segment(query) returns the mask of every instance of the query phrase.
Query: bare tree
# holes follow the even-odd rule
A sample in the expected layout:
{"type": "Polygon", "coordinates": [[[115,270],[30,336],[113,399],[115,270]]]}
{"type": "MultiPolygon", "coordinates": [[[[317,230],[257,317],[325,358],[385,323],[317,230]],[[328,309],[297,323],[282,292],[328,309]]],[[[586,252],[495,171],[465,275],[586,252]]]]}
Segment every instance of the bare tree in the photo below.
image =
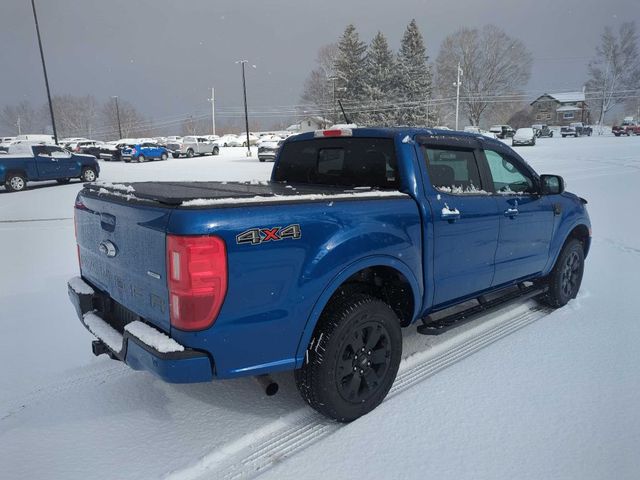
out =
{"type": "MultiPolygon", "coordinates": [[[[134,137],[141,137],[151,135],[153,128],[150,122],[146,121],[133,105],[125,100],[119,99],[119,115],[123,138],[134,137]]],[[[119,136],[118,121],[118,113],[116,109],[116,105],[113,100],[109,100],[103,104],[101,111],[101,115],[103,119],[102,136],[108,138],[115,138],[119,136]]]]}
{"type": "Polygon", "coordinates": [[[15,105],[5,105],[0,112],[0,124],[5,132],[14,135],[28,133],[39,133],[43,131],[45,125],[42,121],[42,117],[37,112],[29,101],[25,100],[15,105]]]}
{"type": "MultiPolygon", "coordinates": [[[[73,136],[84,136],[91,138],[96,132],[98,124],[98,103],[94,96],[89,95],[85,96],[62,95],[60,96],[54,96],[52,100],[58,133],[61,138],[73,136]]],[[[42,105],[41,110],[43,117],[48,117],[48,105],[42,105]]]]}
{"type": "Polygon", "coordinates": [[[606,27],[601,37],[601,43],[596,48],[596,55],[589,65],[589,78],[587,82],[587,87],[590,93],[589,97],[598,102],[599,118],[598,124],[602,126],[606,114],[615,106],[621,103],[628,97],[637,95],[636,90],[640,89],[640,59],[638,53],[638,38],[635,22],[622,23],[617,36],[610,27],[606,27]]]}
{"type": "Polygon", "coordinates": [[[472,125],[479,125],[483,117],[502,96],[518,92],[530,79],[532,56],[523,43],[519,40],[511,37],[495,25],[488,25],[481,29],[463,28],[445,38],[436,61],[437,84],[441,97],[452,99],[450,105],[455,103],[455,90],[453,85],[457,78],[457,68],[459,63],[463,71],[460,103],[472,125]]]}
{"type": "Polygon", "coordinates": [[[335,65],[338,52],[337,45],[332,43],[324,46],[319,49],[316,61],[317,66],[309,74],[305,82],[301,98],[301,102],[306,105],[301,108],[303,109],[308,108],[307,105],[317,110],[317,113],[323,113],[333,101],[333,82],[331,79],[335,77],[335,65]]]}

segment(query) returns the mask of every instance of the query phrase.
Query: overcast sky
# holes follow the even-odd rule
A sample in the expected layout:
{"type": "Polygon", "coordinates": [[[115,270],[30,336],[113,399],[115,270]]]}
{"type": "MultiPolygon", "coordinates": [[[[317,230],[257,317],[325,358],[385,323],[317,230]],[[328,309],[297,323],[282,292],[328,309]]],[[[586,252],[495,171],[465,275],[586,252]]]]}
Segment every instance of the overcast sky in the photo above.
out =
{"type": "MultiPolygon", "coordinates": [[[[219,109],[240,107],[242,100],[239,66],[233,61],[244,58],[257,66],[247,73],[250,107],[297,104],[304,80],[313,65],[318,48],[337,39],[348,23],[354,23],[365,41],[369,41],[377,30],[384,31],[395,50],[408,21],[415,17],[425,38],[428,54],[435,59],[442,39],[462,26],[481,26],[492,22],[525,42],[535,58],[531,82],[523,88],[534,97],[543,91],[580,89],[584,83],[587,63],[605,25],[618,26],[622,21],[640,20],[640,0],[487,0],[324,0],[318,3],[299,0],[36,0],[52,92],[56,94],[92,94],[102,101],[115,94],[131,102],[145,114],[159,121],[183,114],[208,112],[211,85],[216,87],[216,104],[219,109]]],[[[39,104],[46,99],[30,0],[2,0],[0,7],[0,106],[27,99],[39,104]]]]}

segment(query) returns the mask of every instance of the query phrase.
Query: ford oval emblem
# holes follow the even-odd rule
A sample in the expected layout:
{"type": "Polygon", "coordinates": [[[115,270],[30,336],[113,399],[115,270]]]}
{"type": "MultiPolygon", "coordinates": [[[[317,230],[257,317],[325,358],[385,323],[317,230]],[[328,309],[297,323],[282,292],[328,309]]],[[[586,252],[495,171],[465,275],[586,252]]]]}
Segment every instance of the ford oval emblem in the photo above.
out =
{"type": "Polygon", "coordinates": [[[116,256],[117,254],[117,249],[115,245],[111,241],[107,240],[103,241],[99,244],[99,251],[105,255],[111,258],[116,256]]]}

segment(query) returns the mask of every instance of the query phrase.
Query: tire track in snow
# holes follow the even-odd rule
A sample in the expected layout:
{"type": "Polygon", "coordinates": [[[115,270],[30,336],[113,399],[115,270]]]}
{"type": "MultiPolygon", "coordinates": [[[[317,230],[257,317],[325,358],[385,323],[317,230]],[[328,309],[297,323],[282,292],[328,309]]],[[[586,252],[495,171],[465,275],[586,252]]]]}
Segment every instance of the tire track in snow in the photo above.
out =
{"type": "MultiPolygon", "coordinates": [[[[211,453],[185,469],[174,472],[166,477],[171,480],[193,480],[212,477],[233,480],[254,477],[267,471],[276,464],[331,435],[344,426],[312,411],[306,416],[303,408],[280,420],[284,425],[275,429],[267,427],[239,438],[233,445],[211,453]]],[[[524,311],[491,327],[475,333],[475,329],[464,332],[426,351],[418,352],[402,361],[400,372],[385,401],[391,398],[499,340],[546,316],[552,310],[535,304],[524,311]]]]}
{"type": "Polygon", "coordinates": [[[107,364],[103,365],[97,364],[93,373],[87,373],[84,369],[82,373],[67,379],[44,385],[24,395],[6,399],[0,403],[0,422],[12,416],[30,406],[41,401],[48,400],[51,396],[76,387],[94,383],[99,379],[102,383],[131,373],[129,369],[120,364],[114,365],[107,364]]]}

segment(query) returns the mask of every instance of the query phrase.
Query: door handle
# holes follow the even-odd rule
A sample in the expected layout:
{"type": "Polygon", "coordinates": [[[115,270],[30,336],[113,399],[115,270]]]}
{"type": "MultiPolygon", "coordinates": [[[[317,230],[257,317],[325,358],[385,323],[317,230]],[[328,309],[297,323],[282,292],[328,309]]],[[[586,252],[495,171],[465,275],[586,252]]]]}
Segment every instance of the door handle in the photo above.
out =
{"type": "Polygon", "coordinates": [[[519,214],[519,210],[516,208],[507,208],[509,209],[505,210],[504,215],[512,218],[518,215],[519,214]]]}
{"type": "Polygon", "coordinates": [[[460,219],[461,215],[460,212],[456,209],[451,209],[447,206],[445,204],[445,208],[442,209],[441,214],[441,218],[450,222],[454,222],[456,220],[460,219]]]}

